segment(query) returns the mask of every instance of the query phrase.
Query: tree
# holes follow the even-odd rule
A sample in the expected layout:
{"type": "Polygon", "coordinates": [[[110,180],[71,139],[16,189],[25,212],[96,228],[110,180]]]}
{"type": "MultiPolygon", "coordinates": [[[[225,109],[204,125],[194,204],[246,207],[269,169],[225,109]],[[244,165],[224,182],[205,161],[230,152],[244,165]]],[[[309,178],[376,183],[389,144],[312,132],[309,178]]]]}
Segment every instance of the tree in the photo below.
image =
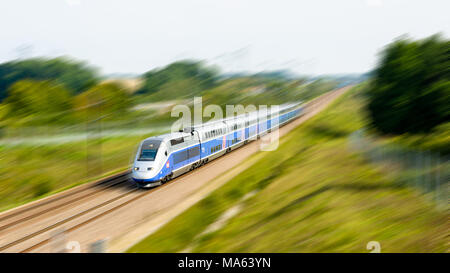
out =
{"type": "MultiPolygon", "coordinates": [[[[167,87],[173,85],[180,86],[176,83],[186,82],[190,82],[195,84],[199,91],[213,87],[217,79],[217,72],[210,68],[205,67],[202,63],[191,61],[180,61],[171,64],[162,69],[149,71],[143,75],[144,83],[141,89],[136,93],[141,94],[152,94],[161,91],[167,90],[167,87]]],[[[185,93],[181,92],[177,94],[182,97],[190,94],[189,87],[185,93]]]]}
{"type": "Polygon", "coordinates": [[[90,67],[84,63],[64,58],[44,59],[46,58],[35,58],[9,62],[0,64],[0,102],[7,96],[6,90],[16,82],[24,79],[41,80],[51,80],[57,83],[62,84],[73,94],[77,94],[83,91],[97,83],[99,79],[96,70],[90,67]]]}
{"type": "Polygon", "coordinates": [[[130,101],[128,93],[119,85],[115,83],[103,83],[97,85],[82,93],[76,96],[74,101],[75,109],[84,119],[88,114],[88,118],[92,119],[104,117],[119,116],[125,112],[130,107],[130,101]]]}
{"type": "Polygon", "coordinates": [[[384,133],[394,133],[392,134],[427,132],[442,123],[449,121],[450,93],[450,42],[435,34],[425,40],[413,41],[403,38],[387,46],[381,55],[381,60],[374,74],[373,82],[368,91],[368,112],[374,127],[384,133]]]}
{"type": "Polygon", "coordinates": [[[8,91],[9,95],[5,102],[9,109],[8,116],[22,116],[41,115],[52,114],[66,111],[71,109],[71,97],[69,92],[63,85],[47,81],[22,80],[13,84],[8,91]]]}

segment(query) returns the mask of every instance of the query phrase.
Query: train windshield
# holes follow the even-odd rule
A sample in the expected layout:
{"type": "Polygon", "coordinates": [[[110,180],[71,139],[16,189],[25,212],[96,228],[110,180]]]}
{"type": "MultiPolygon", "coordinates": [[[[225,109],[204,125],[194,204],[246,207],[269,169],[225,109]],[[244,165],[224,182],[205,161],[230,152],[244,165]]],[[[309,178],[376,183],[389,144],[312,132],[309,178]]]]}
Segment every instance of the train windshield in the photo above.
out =
{"type": "Polygon", "coordinates": [[[161,143],[161,141],[159,140],[145,140],[142,145],[141,147],[140,154],[138,160],[139,161],[154,161],[159,147],[161,143]]]}

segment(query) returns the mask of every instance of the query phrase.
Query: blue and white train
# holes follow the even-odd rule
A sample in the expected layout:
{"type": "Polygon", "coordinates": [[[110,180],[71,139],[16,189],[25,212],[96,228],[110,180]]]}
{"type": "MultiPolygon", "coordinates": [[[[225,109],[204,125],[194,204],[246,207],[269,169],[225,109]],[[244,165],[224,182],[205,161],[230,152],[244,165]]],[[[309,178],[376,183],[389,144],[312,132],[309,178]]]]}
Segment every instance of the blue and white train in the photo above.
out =
{"type": "Polygon", "coordinates": [[[303,111],[303,106],[299,103],[293,103],[293,104],[281,105],[278,111],[268,116],[267,111],[257,111],[216,121],[206,123],[188,128],[184,128],[182,131],[163,135],[150,137],[141,142],[134,160],[131,177],[139,187],[150,187],[160,185],[184,173],[194,169],[200,166],[269,132],[274,128],[278,126],[280,127],[301,115],[303,111]]]}

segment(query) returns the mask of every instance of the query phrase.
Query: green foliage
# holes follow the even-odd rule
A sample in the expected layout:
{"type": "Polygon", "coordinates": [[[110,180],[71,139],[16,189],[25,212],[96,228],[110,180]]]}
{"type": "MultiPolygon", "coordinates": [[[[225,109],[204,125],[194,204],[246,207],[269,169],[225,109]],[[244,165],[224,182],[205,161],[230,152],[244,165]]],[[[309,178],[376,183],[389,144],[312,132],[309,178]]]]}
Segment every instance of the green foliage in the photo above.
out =
{"type": "Polygon", "coordinates": [[[16,82],[24,79],[43,80],[52,80],[60,84],[62,84],[74,94],[81,92],[98,82],[98,76],[96,71],[92,68],[88,66],[83,62],[74,61],[67,58],[56,58],[52,59],[40,58],[32,58],[34,59],[18,60],[0,64],[0,102],[7,96],[6,92],[10,86],[16,82]]]}
{"type": "Polygon", "coordinates": [[[308,83],[303,80],[289,80],[281,78],[265,78],[260,75],[256,76],[242,77],[237,77],[225,80],[221,82],[216,87],[207,90],[203,92],[204,103],[222,105],[222,106],[235,104],[250,105],[248,104],[259,105],[272,105],[281,104],[294,101],[307,101],[337,87],[335,82],[321,79],[308,83]]]}
{"type": "Polygon", "coordinates": [[[450,41],[437,36],[433,36],[427,39],[419,41],[412,41],[408,39],[401,39],[389,45],[382,53],[381,61],[375,72],[373,83],[368,92],[369,101],[368,108],[372,123],[380,132],[399,134],[409,132],[409,133],[428,132],[441,123],[450,121],[450,41]]]}
{"type": "Polygon", "coordinates": [[[48,81],[22,80],[13,84],[8,91],[10,96],[5,101],[9,109],[8,116],[24,117],[36,114],[42,115],[62,112],[71,109],[71,97],[69,91],[64,86],[48,81]]]}
{"type": "Polygon", "coordinates": [[[214,86],[217,76],[217,72],[213,69],[206,67],[201,62],[187,61],[180,61],[171,64],[162,69],[149,71],[143,75],[144,83],[141,89],[136,93],[149,95],[157,93],[162,93],[155,98],[158,98],[167,100],[175,98],[182,98],[214,86]]]}
{"type": "Polygon", "coordinates": [[[53,187],[51,178],[50,178],[43,176],[37,176],[39,177],[34,177],[31,182],[33,194],[33,197],[39,197],[44,195],[52,191],[53,187]]]}
{"type": "Polygon", "coordinates": [[[391,140],[394,142],[394,143],[405,147],[413,150],[430,151],[436,154],[446,155],[450,155],[450,122],[446,122],[434,128],[431,132],[424,134],[405,134],[397,136],[391,140]]]}
{"type": "Polygon", "coordinates": [[[99,84],[76,96],[74,101],[75,107],[80,117],[84,118],[93,119],[104,117],[111,118],[109,117],[119,116],[128,110],[127,109],[130,105],[130,101],[128,93],[119,85],[115,83],[102,83],[104,84],[99,84]]]}

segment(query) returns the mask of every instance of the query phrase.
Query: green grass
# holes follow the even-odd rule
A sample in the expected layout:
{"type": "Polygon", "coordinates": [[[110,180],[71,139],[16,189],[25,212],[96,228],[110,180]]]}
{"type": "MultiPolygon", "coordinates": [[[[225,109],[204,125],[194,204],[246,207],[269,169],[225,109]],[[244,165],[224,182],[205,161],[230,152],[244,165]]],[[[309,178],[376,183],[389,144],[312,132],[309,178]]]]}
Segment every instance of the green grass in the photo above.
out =
{"type": "Polygon", "coordinates": [[[411,149],[420,150],[430,151],[436,154],[447,156],[450,155],[450,122],[447,122],[433,129],[431,133],[425,134],[406,134],[392,138],[392,142],[406,147],[411,149]]]}
{"type": "Polygon", "coordinates": [[[368,252],[365,245],[370,241],[380,241],[382,252],[447,252],[446,240],[448,236],[447,213],[438,210],[415,190],[388,178],[375,166],[371,165],[360,155],[354,153],[349,149],[347,136],[366,125],[362,109],[364,102],[356,89],[339,99],[328,109],[282,138],[282,143],[276,151],[268,152],[255,164],[164,226],[128,250],[130,252],[176,252],[192,246],[194,252],[368,252]],[[243,202],[243,210],[218,231],[200,236],[202,231],[228,209],[238,203],[245,194],[254,190],[259,190],[257,194],[243,202]]]}
{"type": "Polygon", "coordinates": [[[0,146],[0,211],[8,209],[55,193],[86,182],[114,173],[124,170],[130,165],[139,141],[157,132],[147,135],[122,137],[104,138],[90,142],[88,146],[87,142],[73,142],[65,144],[55,145],[28,146],[24,145],[18,146],[0,146]]]}

